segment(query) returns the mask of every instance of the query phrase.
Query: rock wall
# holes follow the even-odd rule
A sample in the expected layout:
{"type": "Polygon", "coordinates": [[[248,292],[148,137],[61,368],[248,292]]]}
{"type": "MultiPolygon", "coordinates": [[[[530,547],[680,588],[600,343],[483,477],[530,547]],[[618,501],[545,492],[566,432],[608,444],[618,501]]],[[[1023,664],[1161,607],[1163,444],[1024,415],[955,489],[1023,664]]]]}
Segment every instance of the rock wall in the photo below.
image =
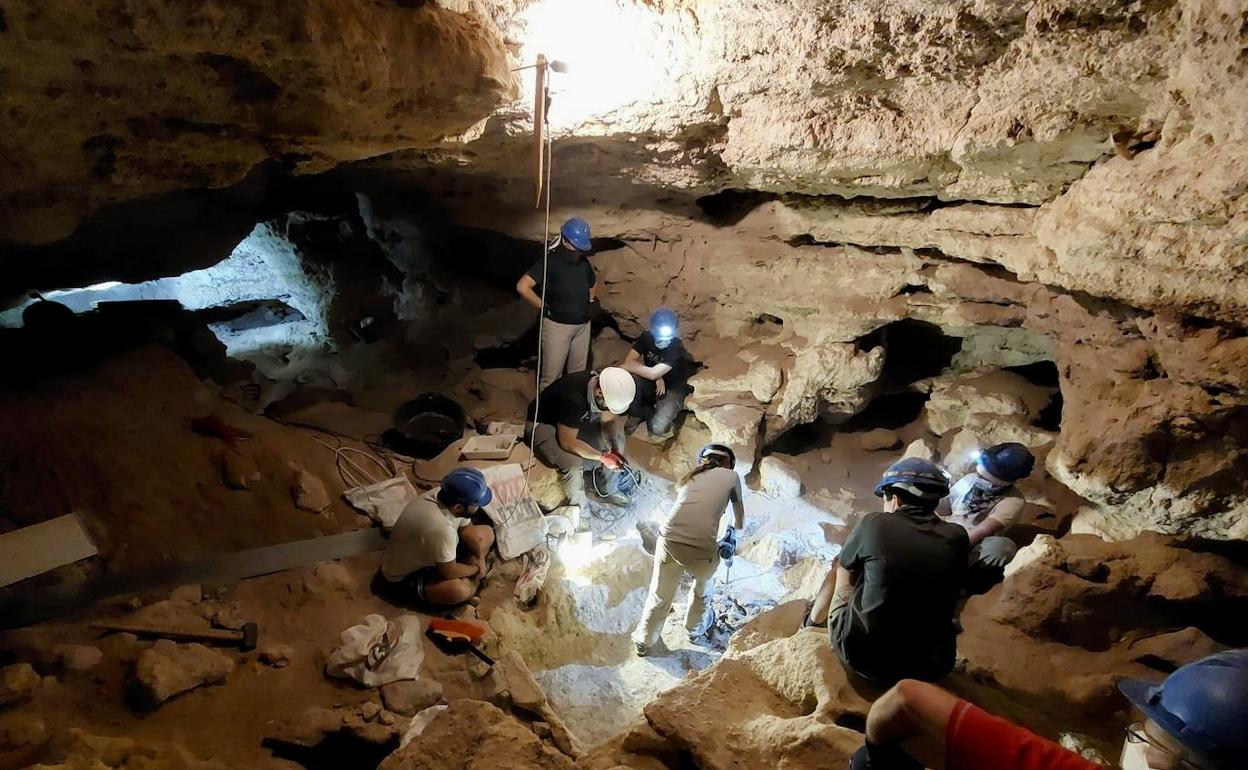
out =
{"type": "Polygon", "coordinates": [[[429,4],[325,0],[192,4],[154,0],[85,0],[55,5],[19,0],[5,3],[0,31],[0,78],[5,84],[0,102],[4,131],[0,133],[0,233],[5,241],[50,242],[68,236],[83,215],[103,204],[190,187],[219,187],[234,183],[260,162],[273,158],[301,171],[323,170],[342,162],[429,143],[463,131],[484,117],[513,89],[506,48],[482,20],[429,4]]]}

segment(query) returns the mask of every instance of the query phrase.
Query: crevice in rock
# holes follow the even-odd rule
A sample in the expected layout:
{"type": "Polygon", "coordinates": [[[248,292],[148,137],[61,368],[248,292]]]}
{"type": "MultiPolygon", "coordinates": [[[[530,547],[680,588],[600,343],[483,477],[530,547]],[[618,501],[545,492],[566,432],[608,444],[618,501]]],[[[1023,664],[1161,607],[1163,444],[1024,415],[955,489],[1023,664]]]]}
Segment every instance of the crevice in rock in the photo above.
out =
{"type": "Polygon", "coordinates": [[[866,715],[853,712],[846,712],[834,718],[834,724],[841,727],[865,734],[866,730],[867,720],[866,715]]]}
{"type": "Polygon", "coordinates": [[[857,349],[864,352],[880,346],[885,347],[886,355],[880,381],[885,388],[904,387],[918,380],[937,375],[947,368],[962,346],[961,338],[948,336],[938,325],[909,318],[905,318],[882,326],[854,341],[857,349]]]}
{"type": "Polygon", "coordinates": [[[275,758],[296,763],[309,770],[376,770],[383,760],[398,748],[399,740],[397,736],[384,743],[370,742],[347,730],[342,730],[329,734],[316,746],[305,746],[273,738],[265,738],[261,746],[269,749],[275,758]]]}
{"type": "Polygon", "coordinates": [[[708,221],[718,226],[736,225],[747,215],[761,204],[780,198],[780,194],[746,189],[728,189],[715,193],[697,198],[696,202],[708,221]]]}

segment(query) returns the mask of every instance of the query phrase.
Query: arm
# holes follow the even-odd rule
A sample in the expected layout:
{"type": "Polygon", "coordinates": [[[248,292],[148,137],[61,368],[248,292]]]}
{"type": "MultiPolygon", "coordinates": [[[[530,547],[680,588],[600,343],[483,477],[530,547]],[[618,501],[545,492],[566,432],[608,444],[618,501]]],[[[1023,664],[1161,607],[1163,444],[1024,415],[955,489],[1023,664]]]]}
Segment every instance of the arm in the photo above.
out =
{"type": "Polygon", "coordinates": [[[913,680],[903,680],[876,700],[868,713],[866,731],[868,745],[878,747],[898,747],[904,744],[906,752],[923,762],[924,767],[939,769],[945,766],[945,744],[949,721],[958,701],[956,697],[934,685],[913,680]]]}
{"type": "Polygon", "coordinates": [[[585,459],[600,460],[603,453],[578,437],[576,428],[561,424],[556,425],[557,433],[557,440],[560,447],[566,451],[577,455],[585,459]]]}
{"type": "Polygon", "coordinates": [[[640,354],[636,350],[630,349],[621,367],[633,374],[653,381],[659,380],[673,369],[670,365],[662,363],[651,366],[645,366],[642,362],[640,354]]]}
{"type": "Polygon", "coordinates": [[[609,445],[616,453],[623,457],[625,453],[626,438],[625,431],[625,420],[618,415],[604,412],[600,419],[606,437],[609,445]]]}
{"type": "Polygon", "coordinates": [[[467,578],[474,578],[478,576],[479,572],[477,565],[470,565],[452,561],[453,562],[437,563],[436,569],[440,577],[444,579],[467,578]]]}
{"type": "Polygon", "coordinates": [[[831,603],[829,609],[829,614],[835,613],[837,609],[849,604],[852,600],[858,573],[852,572],[838,562],[836,569],[836,580],[831,603]]]}
{"type": "Polygon", "coordinates": [[[736,529],[743,530],[744,526],[745,511],[742,496],[740,478],[739,475],[735,487],[730,494],[730,500],[732,504],[734,512],[734,525],[736,529]]]}
{"type": "Polygon", "coordinates": [[[516,285],[516,292],[529,304],[540,311],[542,307],[542,299],[534,290],[537,284],[535,279],[526,273],[518,281],[516,285]]]}
{"type": "Polygon", "coordinates": [[[1001,522],[994,518],[988,517],[970,531],[969,534],[970,546],[974,547],[986,538],[1003,531],[1005,527],[1001,522]]]}

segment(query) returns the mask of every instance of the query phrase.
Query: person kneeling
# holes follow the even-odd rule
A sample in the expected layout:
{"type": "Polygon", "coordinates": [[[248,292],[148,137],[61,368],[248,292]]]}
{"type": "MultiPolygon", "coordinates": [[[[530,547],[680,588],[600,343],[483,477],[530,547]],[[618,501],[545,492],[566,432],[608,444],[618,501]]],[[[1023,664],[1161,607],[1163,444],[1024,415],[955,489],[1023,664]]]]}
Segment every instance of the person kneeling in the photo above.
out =
{"type": "Polygon", "coordinates": [[[949,491],[947,475],[933,463],[917,458],[904,458],[888,468],[874,492],[883,498],[884,511],[868,514],[853,529],[809,613],[808,624],[821,625],[826,618],[831,644],[844,665],[851,671],[878,685],[890,686],[904,677],[934,681],[949,673],[955,662],[956,640],[955,615],[965,578],[970,545],[964,528],[941,521],[935,514],[936,505],[949,491]]]}
{"type": "Polygon", "coordinates": [[[397,597],[433,605],[450,606],[467,602],[474,596],[486,571],[486,556],[494,542],[494,532],[491,526],[473,524],[471,517],[492,500],[492,493],[482,473],[475,468],[461,467],[450,471],[442,480],[441,486],[415,499],[406,506],[393,528],[381,565],[379,587],[391,592],[397,597]]]}
{"type": "Polygon", "coordinates": [[[967,591],[973,594],[982,593],[1003,580],[1005,567],[1017,553],[1017,545],[1009,536],[1009,530],[1018,520],[1026,503],[1014,484],[1027,477],[1034,467],[1034,457],[1024,444],[1002,443],[976,453],[974,466],[951,487],[946,511],[943,503],[937,514],[948,514],[947,520],[966,528],[971,546],[967,591]]]}
{"type": "MultiPolygon", "coordinates": [[[[697,641],[706,631],[705,619],[707,600],[719,562],[719,543],[716,539],[720,519],[730,501],[733,505],[735,529],[744,527],[744,509],[740,477],[735,470],[735,455],[729,447],[721,444],[708,444],[698,453],[699,463],[680,482],[676,501],[660,532],[660,538],[656,545],[650,593],[644,605],[641,620],[632,637],[637,655],[646,656],[657,641],[683,575],[688,571],[694,578],[684,624],[691,641],[697,641]]],[[[726,542],[735,543],[734,529],[729,527],[726,542]]]]}

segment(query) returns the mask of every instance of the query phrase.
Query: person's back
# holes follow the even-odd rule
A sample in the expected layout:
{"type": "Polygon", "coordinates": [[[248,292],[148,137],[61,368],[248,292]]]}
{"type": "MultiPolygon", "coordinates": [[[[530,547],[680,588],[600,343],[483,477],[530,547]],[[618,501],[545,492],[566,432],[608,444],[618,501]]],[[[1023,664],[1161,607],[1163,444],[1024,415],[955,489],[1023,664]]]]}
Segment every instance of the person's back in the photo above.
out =
{"type": "Polygon", "coordinates": [[[929,510],[906,504],[893,513],[877,512],[863,518],[851,534],[840,556],[841,567],[859,574],[851,603],[829,625],[832,642],[842,660],[855,671],[872,680],[890,684],[902,678],[937,679],[952,669],[956,648],[954,618],[967,567],[969,544],[965,529],[942,521],[929,510]]]}
{"type": "Polygon", "coordinates": [[[715,548],[720,518],[725,511],[733,491],[740,497],[740,477],[735,470],[725,467],[715,467],[696,474],[680,488],[671,512],[661,528],[660,534],[668,541],[680,543],[697,548],[715,548]]]}

